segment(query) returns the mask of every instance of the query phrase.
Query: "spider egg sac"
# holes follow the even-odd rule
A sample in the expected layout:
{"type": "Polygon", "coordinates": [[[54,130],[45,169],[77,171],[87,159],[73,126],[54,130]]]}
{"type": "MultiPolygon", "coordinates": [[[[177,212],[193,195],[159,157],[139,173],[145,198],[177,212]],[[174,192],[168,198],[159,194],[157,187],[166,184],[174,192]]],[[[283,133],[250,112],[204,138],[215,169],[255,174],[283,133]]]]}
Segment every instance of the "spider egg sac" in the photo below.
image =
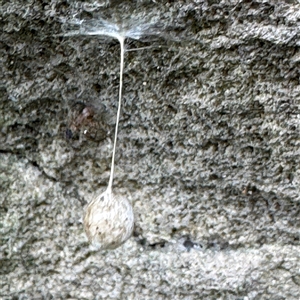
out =
{"type": "Polygon", "coordinates": [[[84,228],[90,243],[99,250],[110,249],[115,249],[127,240],[131,236],[134,225],[134,218],[132,206],[126,198],[115,196],[112,192],[112,190],[108,188],[105,192],[96,197],[89,204],[86,210],[84,221],[84,228]]]}

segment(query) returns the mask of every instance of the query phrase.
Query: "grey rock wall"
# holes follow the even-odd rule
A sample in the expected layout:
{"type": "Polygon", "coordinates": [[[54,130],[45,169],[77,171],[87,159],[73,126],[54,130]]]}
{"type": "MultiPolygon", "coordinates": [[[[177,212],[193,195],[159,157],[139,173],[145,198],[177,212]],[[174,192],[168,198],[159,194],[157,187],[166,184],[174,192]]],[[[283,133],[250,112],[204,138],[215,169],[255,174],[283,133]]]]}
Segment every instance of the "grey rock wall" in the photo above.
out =
{"type": "Polygon", "coordinates": [[[300,5],[295,1],[137,1],[52,1],[48,3],[36,0],[28,2],[14,1],[0,3],[0,175],[0,281],[0,299],[284,299],[300,299],[300,283],[299,227],[300,223],[299,188],[300,179],[299,164],[300,126],[299,45],[300,5]],[[117,151],[114,191],[131,201],[135,215],[135,230],[132,238],[116,250],[98,252],[89,247],[82,223],[84,209],[91,199],[106,188],[109,176],[119,81],[119,44],[114,39],[82,36],[62,37],[62,33],[69,32],[65,23],[77,13],[78,18],[90,20],[98,16],[136,28],[144,24],[151,24],[139,41],[128,39],[125,59],[123,103],[117,151]],[[85,107],[90,114],[82,114],[85,107]]]}

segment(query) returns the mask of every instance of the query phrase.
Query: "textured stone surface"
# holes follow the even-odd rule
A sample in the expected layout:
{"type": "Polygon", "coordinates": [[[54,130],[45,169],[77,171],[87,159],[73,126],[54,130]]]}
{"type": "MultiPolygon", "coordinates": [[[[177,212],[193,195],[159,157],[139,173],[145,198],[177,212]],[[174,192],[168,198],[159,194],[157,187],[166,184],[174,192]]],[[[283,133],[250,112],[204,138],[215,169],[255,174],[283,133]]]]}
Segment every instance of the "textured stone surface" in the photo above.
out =
{"type": "Polygon", "coordinates": [[[299,39],[300,7],[297,1],[166,1],[160,4],[150,1],[110,1],[53,1],[49,4],[39,1],[0,3],[0,10],[0,147],[0,263],[0,299],[284,299],[300,299],[300,272],[299,229],[300,225],[299,186],[300,181],[299,160],[300,131],[299,39]],[[106,188],[109,176],[119,77],[119,44],[109,38],[56,36],[66,31],[64,23],[76,13],[79,18],[91,19],[96,13],[118,23],[123,22],[135,29],[139,22],[153,25],[140,41],[127,40],[127,48],[152,47],[125,53],[124,98],[117,150],[114,192],[132,202],[135,215],[134,236],[117,250],[96,252],[89,248],[82,224],[83,210],[93,196],[106,188]],[[129,22],[130,15],[136,20],[129,22]]]}

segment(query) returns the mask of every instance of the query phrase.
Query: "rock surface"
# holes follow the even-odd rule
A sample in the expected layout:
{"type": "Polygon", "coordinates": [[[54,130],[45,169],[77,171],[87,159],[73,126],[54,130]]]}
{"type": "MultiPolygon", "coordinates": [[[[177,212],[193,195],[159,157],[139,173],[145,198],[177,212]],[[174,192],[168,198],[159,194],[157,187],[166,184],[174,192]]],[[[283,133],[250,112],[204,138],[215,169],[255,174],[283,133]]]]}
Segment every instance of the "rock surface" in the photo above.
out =
{"type": "Polygon", "coordinates": [[[300,5],[295,1],[231,1],[136,1],[52,1],[48,4],[37,0],[23,2],[14,0],[0,5],[0,178],[0,263],[0,299],[271,299],[300,299],[300,261],[299,240],[300,220],[299,189],[300,101],[299,68],[300,60],[299,41],[300,5]],[[134,236],[117,250],[97,252],[89,247],[82,223],[84,209],[95,194],[105,190],[109,176],[117,103],[119,67],[119,43],[111,38],[80,36],[66,37],[60,35],[69,31],[65,23],[75,15],[80,19],[91,20],[99,16],[144,32],[140,40],[127,39],[124,78],[124,99],[118,141],[114,187],[114,192],[132,202],[135,215],[134,236]]]}

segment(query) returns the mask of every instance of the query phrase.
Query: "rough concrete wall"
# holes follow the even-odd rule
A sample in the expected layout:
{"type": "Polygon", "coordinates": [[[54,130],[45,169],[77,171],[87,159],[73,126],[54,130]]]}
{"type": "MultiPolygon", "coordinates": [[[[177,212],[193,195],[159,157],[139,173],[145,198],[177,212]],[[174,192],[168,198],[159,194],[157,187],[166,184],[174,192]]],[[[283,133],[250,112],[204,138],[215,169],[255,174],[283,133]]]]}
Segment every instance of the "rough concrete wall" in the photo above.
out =
{"type": "Polygon", "coordinates": [[[78,2],[53,0],[50,4],[39,1],[0,3],[1,30],[0,47],[0,184],[1,242],[0,247],[1,299],[296,299],[300,299],[299,204],[299,125],[300,121],[299,104],[300,95],[299,78],[299,4],[295,1],[166,1],[162,3],[147,1],[78,2]],[[83,231],[82,218],[85,206],[94,195],[104,190],[108,182],[117,102],[119,66],[119,45],[115,40],[84,37],[60,37],[54,35],[62,33],[62,23],[76,12],[83,18],[91,18],[95,12],[118,22],[135,16],[137,20],[158,23],[159,34],[149,39],[146,34],[141,41],[127,40],[128,49],[147,46],[154,47],[125,53],[124,97],[118,143],[114,191],[131,201],[135,214],[135,235],[121,247],[113,251],[96,252],[90,249],[83,231]],[[81,113],[86,106],[91,113],[87,119],[81,113]]]}

